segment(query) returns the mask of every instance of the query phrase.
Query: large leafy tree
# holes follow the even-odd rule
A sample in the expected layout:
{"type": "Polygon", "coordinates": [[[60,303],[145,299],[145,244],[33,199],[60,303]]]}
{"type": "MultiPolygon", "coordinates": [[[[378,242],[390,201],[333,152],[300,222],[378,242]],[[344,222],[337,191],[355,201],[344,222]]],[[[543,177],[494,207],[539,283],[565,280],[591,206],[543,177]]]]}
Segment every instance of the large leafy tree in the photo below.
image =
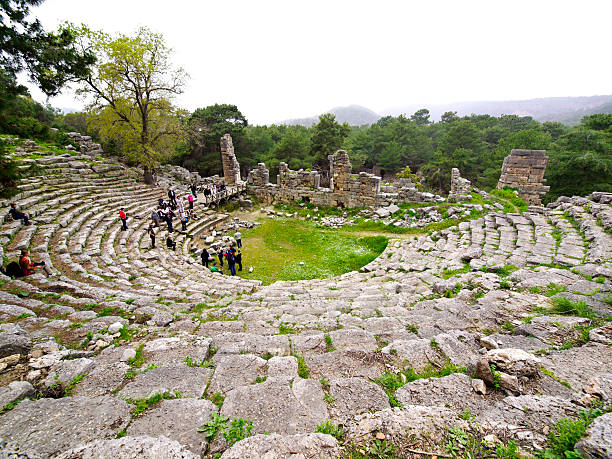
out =
{"type": "Polygon", "coordinates": [[[87,74],[89,66],[95,62],[94,54],[87,50],[81,50],[75,46],[76,34],[69,28],[63,27],[56,33],[46,33],[38,20],[29,17],[31,7],[41,4],[43,0],[1,0],[0,5],[0,103],[20,94],[27,94],[27,88],[18,82],[17,77],[19,73],[25,71],[33,82],[48,96],[56,95],[66,83],[87,74]]]}
{"type": "MultiPolygon", "coordinates": [[[[244,129],[248,126],[248,122],[236,105],[226,104],[215,104],[202,108],[196,109],[189,117],[186,122],[190,145],[190,153],[185,161],[186,165],[199,171],[205,175],[220,173],[222,169],[222,165],[220,157],[220,139],[225,133],[231,134],[239,161],[244,157],[243,147],[245,140],[244,129]]],[[[247,161],[248,165],[252,165],[252,161],[247,161]]]]}
{"type": "Polygon", "coordinates": [[[162,163],[168,161],[174,150],[167,146],[181,134],[178,123],[171,122],[172,115],[177,111],[172,105],[173,98],[182,92],[187,76],[183,69],[172,66],[171,53],[162,36],[143,27],[137,30],[134,36],[123,35],[113,36],[100,31],[92,31],[84,25],[77,29],[68,27],[78,33],[83,46],[92,49],[98,58],[97,65],[84,77],[80,79],[81,84],[78,93],[86,97],[89,103],[89,111],[96,117],[104,118],[106,126],[110,125],[121,132],[125,148],[124,152],[128,160],[144,166],[146,183],[153,183],[152,170],[162,163]]]}
{"type": "Polygon", "coordinates": [[[312,153],[314,157],[315,166],[325,171],[329,170],[329,163],[328,156],[335,153],[339,149],[343,148],[344,142],[350,131],[350,129],[347,123],[341,124],[337,122],[334,114],[328,113],[320,116],[317,124],[313,126],[312,133],[312,153]]]}

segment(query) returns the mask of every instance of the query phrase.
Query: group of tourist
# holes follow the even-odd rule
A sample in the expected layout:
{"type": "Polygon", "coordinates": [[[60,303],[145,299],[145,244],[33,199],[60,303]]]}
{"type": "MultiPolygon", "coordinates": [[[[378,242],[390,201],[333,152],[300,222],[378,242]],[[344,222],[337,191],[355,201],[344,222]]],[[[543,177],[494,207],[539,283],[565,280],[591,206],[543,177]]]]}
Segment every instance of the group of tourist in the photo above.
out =
{"type": "MultiPolygon", "coordinates": [[[[158,202],[158,208],[152,212],[151,217],[152,221],[146,230],[151,240],[151,248],[155,248],[156,236],[154,227],[161,228],[160,222],[166,222],[168,231],[166,238],[166,247],[176,252],[176,242],[173,238],[173,218],[177,216],[174,210],[178,212],[182,227],[182,231],[187,232],[187,223],[192,219],[197,219],[194,209],[194,201],[197,197],[197,188],[195,184],[191,184],[190,188],[191,192],[185,198],[181,197],[177,199],[175,191],[169,187],[168,192],[168,202],[161,198],[158,202]],[[188,207],[184,206],[187,201],[188,207]]],[[[206,248],[201,253],[202,264],[214,272],[223,273],[224,260],[228,266],[231,275],[236,275],[236,263],[238,267],[238,271],[242,271],[242,255],[241,251],[242,245],[241,234],[238,230],[234,235],[237,247],[230,246],[225,248],[219,246],[214,253],[218,258],[220,267],[215,267],[216,263],[206,248]]],[[[19,262],[10,262],[6,269],[2,269],[2,273],[14,277],[21,277],[34,274],[41,266],[48,276],[50,272],[44,261],[35,263],[30,258],[30,252],[26,249],[22,249],[19,262]]],[[[18,210],[16,203],[11,203],[9,213],[13,220],[22,220],[24,225],[29,227],[32,223],[27,213],[18,210]]],[[[119,211],[119,218],[121,222],[121,231],[128,231],[128,218],[125,208],[121,207],[119,211]]],[[[204,195],[212,195],[211,189],[205,188],[204,195]]],[[[216,192],[222,192],[218,185],[216,192]]]]}
{"type": "Polygon", "coordinates": [[[205,247],[201,254],[202,264],[213,272],[218,272],[223,274],[224,261],[226,261],[231,275],[236,275],[236,263],[238,266],[238,271],[242,271],[242,253],[240,249],[242,245],[240,232],[236,232],[235,237],[238,248],[232,246],[226,247],[219,246],[216,250],[213,249],[213,257],[205,247]],[[217,267],[214,258],[215,254],[218,258],[220,267],[217,267]],[[209,261],[211,265],[209,268],[209,261]]]}
{"type": "Polygon", "coordinates": [[[154,227],[161,228],[161,222],[166,222],[168,233],[166,239],[166,245],[168,249],[176,250],[176,243],[173,239],[172,234],[174,233],[173,220],[177,215],[174,211],[178,212],[179,220],[181,223],[181,232],[187,232],[187,225],[189,221],[198,219],[194,209],[194,200],[197,199],[197,190],[195,184],[190,185],[191,193],[184,198],[180,197],[177,199],[175,190],[168,188],[168,202],[161,198],[158,201],[158,208],[151,213],[151,222],[146,230],[151,239],[151,248],[155,248],[156,233],[154,227]]]}

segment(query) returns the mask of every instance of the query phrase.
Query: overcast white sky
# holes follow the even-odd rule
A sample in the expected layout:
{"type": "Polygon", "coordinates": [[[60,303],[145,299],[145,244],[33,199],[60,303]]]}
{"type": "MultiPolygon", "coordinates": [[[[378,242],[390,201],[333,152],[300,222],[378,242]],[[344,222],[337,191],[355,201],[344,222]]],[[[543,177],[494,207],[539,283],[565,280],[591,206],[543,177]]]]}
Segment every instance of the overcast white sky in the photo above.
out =
{"type": "MultiPolygon", "coordinates": [[[[317,115],[335,106],[358,104],[382,113],[387,108],[418,103],[424,106],[450,102],[485,100],[509,100],[556,96],[586,96],[612,93],[612,62],[610,58],[612,1],[608,0],[447,0],[369,0],[316,0],[302,1],[280,0],[180,1],[136,0],[48,0],[32,11],[49,31],[65,20],[110,32],[132,33],[142,24],[162,34],[175,52],[174,61],[191,75],[188,85],[177,104],[190,110],[216,103],[236,104],[251,124],[264,124],[291,118],[317,115]]],[[[63,95],[50,101],[54,106],[79,109],[82,105],[68,90],[63,95]]]]}

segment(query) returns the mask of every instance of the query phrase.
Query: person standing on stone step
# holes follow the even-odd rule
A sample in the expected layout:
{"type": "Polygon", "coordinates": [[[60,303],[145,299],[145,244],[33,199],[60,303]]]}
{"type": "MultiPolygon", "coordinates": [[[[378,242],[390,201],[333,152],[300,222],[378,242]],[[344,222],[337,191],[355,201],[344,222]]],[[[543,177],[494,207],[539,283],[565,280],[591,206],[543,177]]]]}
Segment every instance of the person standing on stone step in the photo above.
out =
{"type": "Polygon", "coordinates": [[[223,267],[223,250],[221,246],[220,245],[217,252],[218,256],[218,257],[220,264],[221,267],[223,267]]]}
{"type": "Polygon", "coordinates": [[[238,271],[242,271],[242,254],[240,250],[239,249],[236,255],[235,253],[235,260],[239,267],[238,271]]]}
{"type": "Polygon", "coordinates": [[[127,217],[123,207],[121,208],[119,212],[119,216],[121,221],[122,221],[122,226],[121,230],[124,231],[128,229],[127,224],[127,217]]]}
{"type": "Polygon", "coordinates": [[[176,251],[176,242],[172,240],[172,235],[169,233],[166,239],[166,244],[167,248],[171,249],[174,251],[176,251]]]}
{"type": "Polygon", "coordinates": [[[194,205],[194,198],[192,194],[189,194],[187,200],[188,198],[189,208],[191,210],[192,210],[194,205]]]}
{"type": "Polygon", "coordinates": [[[147,230],[147,232],[149,235],[151,239],[151,248],[155,248],[155,230],[154,232],[153,224],[150,224],[147,230]]]}
{"type": "Polygon", "coordinates": [[[183,197],[179,197],[178,201],[178,206],[179,214],[183,212],[184,212],[185,208],[184,207],[184,201],[183,197]]]}
{"type": "Polygon", "coordinates": [[[168,227],[168,231],[169,233],[173,233],[173,217],[177,216],[172,212],[173,211],[169,208],[167,209],[166,210],[166,220],[168,227]]]}
{"type": "Polygon", "coordinates": [[[195,182],[193,182],[190,187],[191,192],[194,198],[197,199],[197,187],[195,182]]]}
{"type": "Polygon", "coordinates": [[[232,249],[228,249],[226,253],[226,255],[228,263],[228,267],[232,276],[236,276],[235,263],[235,259],[234,254],[232,251],[232,249]]]}
{"type": "Polygon", "coordinates": [[[208,269],[209,257],[208,249],[204,248],[201,254],[201,257],[203,266],[207,267],[208,269]]]}
{"type": "Polygon", "coordinates": [[[175,207],[177,204],[176,199],[176,195],[174,191],[170,188],[168,188],[168,196],[170,200],[170,204],[171,202],[175,207]]]}
{"type": "Polygon", "coordinates": [[[17,204],[15,203],[11,203],[9,213],[13,219],[14,220],[23,220],[23,224],[26,226],[30,226],[31,222],[29,221],[29,217],[27,213],[20,212],[17,208],[17,204]]]}
{"type": "Polygon", "coordinates": [[[160,226],[160,216],[158,212],[159,211],[153,211],[151,215],[151,219],[152,221],[151,225],[154,225],[159,228],[160,226]]]}
{"type": "Polygon", "coordinates": [[[188,220],[187,216],[185,212],[181,212],[180,215],[180,219],[183,233],[187,231],[187,222],[188,220]]]}
{"type": "Polygon", "coordinates": [[[237,246],[239,249],[242,248],[241,234],[239,230],[234,234],[235,241],[236,239],[237,246]]]}

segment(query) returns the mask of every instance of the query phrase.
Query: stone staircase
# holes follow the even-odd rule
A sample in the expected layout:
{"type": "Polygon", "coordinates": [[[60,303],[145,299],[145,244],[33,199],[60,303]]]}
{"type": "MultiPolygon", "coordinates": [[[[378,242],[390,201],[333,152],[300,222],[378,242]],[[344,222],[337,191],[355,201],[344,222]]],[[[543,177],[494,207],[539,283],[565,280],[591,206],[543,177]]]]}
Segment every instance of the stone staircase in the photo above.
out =
{"type": "Polygon", "coordinates": [[[420,457],[414,450],[444,455],[450,427],[477,434],[476,425],[501,439],[516,441],[526,452],[544,446],[551,424],[596,400],[608,404],[612,377],[611,329],[601,318],[612,315],[608,299],[612,288],[612,209],[600,195],[587,198],[564,198],[545,208],[533,208],[522,214],[494,212],[443,231],[391,241],[382,255],[360,270],[329,279],[283,282],[262,286],[260,282],[212,274],[193,257],[194,241],[228,219],[228,215],[211,212],[196,203],[199,220],[190,222],[187,234],[176,233],[177,251],[168,251],[158,236],[158,248],[152,250],[146,230],[152,210],[166,191],[138,183],[135,172],[116,162],[77,155],[54,155],[38,149],[34,157],[21,158],[25,166],[37,165],[40,174],[21,181],[15,201],[35,222],[29,228],[6,217],[0,228],[0,255],[15,260],[21,248],[30,247],[35,260],[44,260],[53,275],[36,274],[20,280],[3,279],[0,294],[0,434],[0,458],[20,453],[32,457],[210,457],[223,453],[223,457],[341,457],[351,445],[372,445],[376,439],[395,444],[397,457],[420,457]],[[252,436],[231,446],[221,433],[209,436],[197,430],[216,416],[253,421],[252,436]],[[556,296],[585,301],[601,319],[539,312],[551,307],[545,289],[557,286],[556,296]],[[328,434],[314,432],[326,420],[344,427],[344,447],[328,434]],[[502,386],[487,382],[482,362],[496,362],[503,375],[502,386]],[[567,346],[584,327],[595,324],[590,342],[567,346]],[[121,231],[118,208],[126,208],[129,230],[121,231]],[[428,373],[434,376],[410,381],[406,375],[428,373]],[[396,387],[384,382],[397,377],[396,387]]]}

